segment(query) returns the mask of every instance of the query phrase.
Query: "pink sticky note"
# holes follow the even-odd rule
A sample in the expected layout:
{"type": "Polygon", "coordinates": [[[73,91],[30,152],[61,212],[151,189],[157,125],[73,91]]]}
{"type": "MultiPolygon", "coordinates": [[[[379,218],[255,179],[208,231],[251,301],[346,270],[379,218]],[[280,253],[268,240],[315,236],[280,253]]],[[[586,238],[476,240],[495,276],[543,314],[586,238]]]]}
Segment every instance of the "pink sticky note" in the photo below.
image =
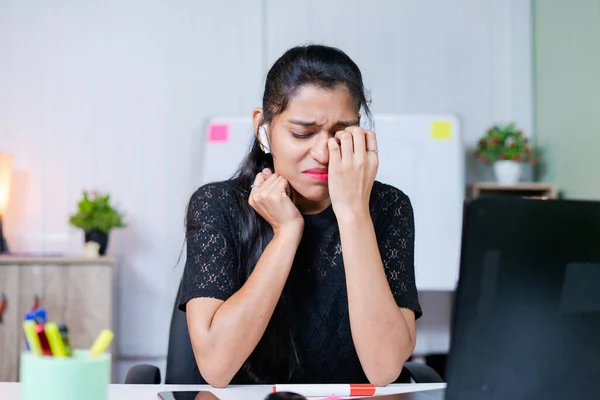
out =
{"type": "Polygon", "coordinates": [[[209,127],[208,142],[224,142],[228,141],[229,128],[228,124],[213,124],[209,127]]]}

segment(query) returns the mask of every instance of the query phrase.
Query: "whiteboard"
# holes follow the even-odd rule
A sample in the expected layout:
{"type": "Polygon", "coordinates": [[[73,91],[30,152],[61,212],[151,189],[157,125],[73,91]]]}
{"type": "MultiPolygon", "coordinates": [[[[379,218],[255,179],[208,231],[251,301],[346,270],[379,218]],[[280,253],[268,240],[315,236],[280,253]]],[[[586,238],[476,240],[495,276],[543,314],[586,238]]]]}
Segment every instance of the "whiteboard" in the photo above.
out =
{"type": "MultiPolygon", "coordinates": [[[[463,205],[465,189],[465,159],[459,121],[454,115],[374,115],[374,131],[376,132],[380,159],[377,180],[397,187],[410,197],[415,215],[415,270],[417,286],[420,291],[454,290],[457,284],[460,255],[463,205]]],[[[254,139],[251,118],[212,118],[206,123],[203,161],[200,184],[228,179],[234,174],[254,139]]]]}

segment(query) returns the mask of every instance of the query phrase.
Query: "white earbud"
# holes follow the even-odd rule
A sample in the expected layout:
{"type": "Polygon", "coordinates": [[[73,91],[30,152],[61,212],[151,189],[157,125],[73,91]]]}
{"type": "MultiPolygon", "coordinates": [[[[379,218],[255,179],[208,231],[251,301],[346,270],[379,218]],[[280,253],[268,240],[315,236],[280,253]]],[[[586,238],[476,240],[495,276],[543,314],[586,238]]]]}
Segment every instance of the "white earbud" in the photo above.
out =
{"type": "Polygon", "coordinates": [[[261,148],[265,153],[265,154],[269,154],[270,152],[270,148],[268,142],[267,134],[266,129],[266,125],[263,125],[259,127],[259,140],[261,148]]]}

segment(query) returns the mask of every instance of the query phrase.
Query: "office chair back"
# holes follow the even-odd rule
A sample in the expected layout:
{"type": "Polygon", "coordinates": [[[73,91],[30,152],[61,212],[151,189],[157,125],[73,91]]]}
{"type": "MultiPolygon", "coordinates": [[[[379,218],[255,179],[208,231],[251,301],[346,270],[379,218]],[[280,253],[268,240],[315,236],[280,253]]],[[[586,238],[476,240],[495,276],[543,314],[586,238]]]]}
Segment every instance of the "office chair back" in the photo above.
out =
{"type": "MultiPolygon", "coordinates": [[[[180,311],[177,306],[177,302],[175,302],[171,319],[167,358],[165,376],[165,384],[206,384],[199,372],[195,359],[188,331],[188,327],[185,312],[180,311]]],[[[179,289],[181,291],[181,283],[179,289]]]]}

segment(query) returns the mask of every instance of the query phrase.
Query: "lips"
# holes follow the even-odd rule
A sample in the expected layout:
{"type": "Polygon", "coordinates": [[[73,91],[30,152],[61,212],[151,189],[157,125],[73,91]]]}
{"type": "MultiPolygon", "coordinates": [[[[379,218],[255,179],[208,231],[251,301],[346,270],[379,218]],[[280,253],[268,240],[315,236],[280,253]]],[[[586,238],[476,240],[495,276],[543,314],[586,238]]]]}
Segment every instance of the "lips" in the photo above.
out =
{"type": "Polygon", "coordinates": [[[304,171],[304,174],[316,180],[321,181],[327,181],[328,179],[328,170],[325,168],[319,168],[315,169],[312,169],[304,171]]]}

